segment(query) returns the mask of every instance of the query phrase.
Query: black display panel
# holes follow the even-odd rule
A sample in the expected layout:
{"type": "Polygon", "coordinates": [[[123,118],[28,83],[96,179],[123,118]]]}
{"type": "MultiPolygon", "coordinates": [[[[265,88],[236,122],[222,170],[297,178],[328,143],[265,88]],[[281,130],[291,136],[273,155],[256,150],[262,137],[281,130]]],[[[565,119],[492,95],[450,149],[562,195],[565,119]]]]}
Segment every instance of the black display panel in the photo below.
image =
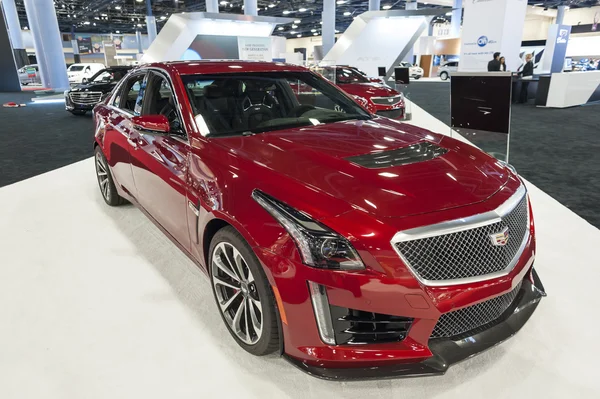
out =
{"type": "Polygon", "coordinates": [[[188,60],[211,59],[239,59],[238,39],[237,36],[198,35],[197,35],[182,58],[188,60]]]}
{"type": "Polygon", "coordinates": [[[385,77],[386,75],[386,68],[384,67],[378,67],[378,76],[381,77],[385,77]]]}
{"type": "Polygon", "coordinates": [[[397,84],[409,84],[409,68],[401,67],[395,67],[394,69],[394,73],[395,81],[397,84]]]}
{"type": "Polygon", "coordinates": [[[510,125],[511,94],[512,86],[512,76],[495,76],[491,74],[487,76],[457,76],[453,74],[451,78],[451,127],[473,131],[509,134],[510,125]]]}

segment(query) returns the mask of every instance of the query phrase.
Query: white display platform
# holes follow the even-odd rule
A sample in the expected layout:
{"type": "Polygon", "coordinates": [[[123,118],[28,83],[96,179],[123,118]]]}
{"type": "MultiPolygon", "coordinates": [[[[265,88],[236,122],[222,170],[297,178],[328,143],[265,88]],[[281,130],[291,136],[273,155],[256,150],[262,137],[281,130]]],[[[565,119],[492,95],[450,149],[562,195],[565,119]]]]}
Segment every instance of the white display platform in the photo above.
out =
{"type": "Polygon", "coordinates": [[[552,73],[546,104],[546,107],[564,108],[586,104],[589,100],[593,93],[597,90],[600,85],[600,71],[583,71],[579,72],[559,73],[552,73]]]}
{"type": "MultiPolygon", "coordinates": [[[[208,279],[134,206],[111,208],[105,205],[97,188],[92,158],[0,189],[0,321],[0,399],[42,398],[46,399],[167,398],[386,398],[599,398],[600,394],[597,372],[600,297],[597,286],[600,276],[597,253],[600,242],[600,231],[535,187],[529,185],[537,226],[538,248],[536,267],[548,293],[526,326],[512,339],[478,356],[453,366],[445,376],[363,382],[329,382],[310,377],[275,355],[256,359],[239,348],[229,335],[218,314],[208,279]]],[[[442,133],[450,132],[448,127],[413,104],[413,122],[442,133]]]]}

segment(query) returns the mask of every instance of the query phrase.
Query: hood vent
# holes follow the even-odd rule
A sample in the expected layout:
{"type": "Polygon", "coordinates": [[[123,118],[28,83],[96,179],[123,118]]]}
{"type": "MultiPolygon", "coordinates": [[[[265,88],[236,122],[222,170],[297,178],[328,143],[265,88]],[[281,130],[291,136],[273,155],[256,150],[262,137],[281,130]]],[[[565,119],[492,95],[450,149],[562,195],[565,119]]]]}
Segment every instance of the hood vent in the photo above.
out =
{"type": "Polygon", "coordinates": [[[420,142],[406,147],[385,151],[377,152],[345,158],[348,161],[367,168],[374,169],[405,165],[420,162],[431,160],[448,152],[448,149],[440,147],[435,144],[427,142],[420,142]]]}

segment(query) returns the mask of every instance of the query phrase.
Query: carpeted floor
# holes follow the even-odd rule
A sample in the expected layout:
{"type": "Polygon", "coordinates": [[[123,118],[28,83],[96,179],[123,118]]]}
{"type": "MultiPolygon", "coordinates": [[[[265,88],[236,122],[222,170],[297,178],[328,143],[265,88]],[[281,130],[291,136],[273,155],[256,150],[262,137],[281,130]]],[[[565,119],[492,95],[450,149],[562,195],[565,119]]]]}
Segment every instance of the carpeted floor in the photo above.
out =
{"type": "MultiPolygon", "coordinates": [[[[600,124],[600,105],[562,109],[543,109],[528,105],[524,106],[516,105],[513,109],[510,161],[523,176],[595,226],[600,227],[600,124]]],[[[29,104],[32,93],[0,93],[0,104],[10,101],[28,103],[26,108],[0,108],[0,187],[82,160],[92,155],[93,128],[91,114],[81,117],[72,115],[64,110],[64,105],[60,103],[44,104],[29,104]]],[[[410,84],[410,98],[434,116],[445,123],[449,123],[449,83],[419,83],[410,84]]]]}
{"type": "Polygon", "coordinates": [[[93,154],[93,126],[91,114],[84,116],[75,116],[65,111],[64,103],[35,104],[30,102],[35,93],[0,93],[0,105],[9,102],[26,103],[27,107],[19,108],[8,108],[0,107],[0,187],[85,159],[93,154]]]}
{"type": "MultiPolygon", "coordinates": [[[[600,105],[593,105],[563,109],[548,109],[535,107],[532,102],[527,105],[513,105],[512,113],[510,161],[524,177],[595,226],[600,228],[600,105]]],[[[410,84],[410,98],[432,115],[445,123],[450,122],[450,83],[415,82],[410,84]]]]}

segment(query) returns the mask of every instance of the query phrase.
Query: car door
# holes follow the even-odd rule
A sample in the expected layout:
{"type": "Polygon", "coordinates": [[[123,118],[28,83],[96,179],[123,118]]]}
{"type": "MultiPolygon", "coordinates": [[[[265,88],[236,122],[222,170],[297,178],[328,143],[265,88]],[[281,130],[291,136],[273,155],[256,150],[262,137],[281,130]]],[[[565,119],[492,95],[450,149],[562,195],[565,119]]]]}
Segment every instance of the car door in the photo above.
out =
{"type": "Polygon", "coordinates": [[[131,196],[137,199],[137,192],[132,174],[130,149],[135,143],[136,133],[133,127],[132,118],[140,115],[147,72],[141,71],[130,76],[116,89],[114,97],[108,102],[108,115],[99,122],[104,124],[104,150],[116,183],[131,196]]]}
{"type": "Polygon", "coordinates": [[[187,224],[186,175],[186,165],[190,147],[187,136],[181,121],[181,114],[177,104],[170,79],[167,75],[161,72],[149,72],[141,115],[164,115],[170,120],[171,131],[167,134],[161,134],[145,131],[134,127],[134,144],[130,149],[132,160],[132,170],[140,205],[170,234],[189,252],[190,246],[190,238],[187,224]]]}

